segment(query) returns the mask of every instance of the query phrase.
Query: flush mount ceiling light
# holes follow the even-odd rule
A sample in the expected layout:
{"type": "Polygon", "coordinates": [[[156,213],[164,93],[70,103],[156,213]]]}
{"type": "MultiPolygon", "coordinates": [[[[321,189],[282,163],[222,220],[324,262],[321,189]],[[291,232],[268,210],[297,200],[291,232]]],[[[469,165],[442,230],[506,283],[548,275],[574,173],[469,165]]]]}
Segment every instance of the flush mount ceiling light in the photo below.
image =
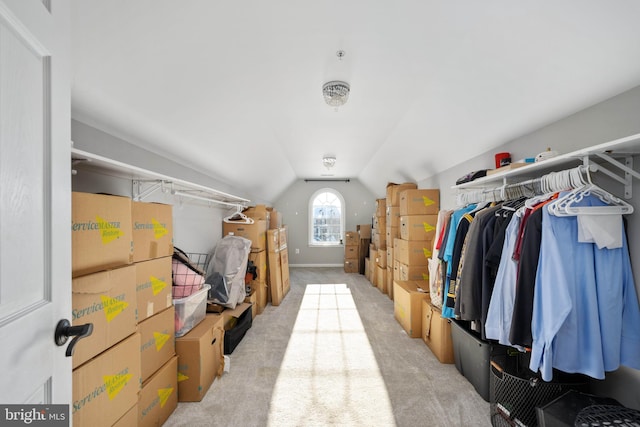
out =
{"type": "Polygon", "coordinates": [[[332,156],[324,156],[322,160],[323,165],[329,170],[335,166],[336,161],[336,157],[332,156]]]}
{"type": "Polygon", "coordinates": [[[329,106],[337,108],[344,105],[347,101],[349,96],[350,91],[350,87],[348,83],[341,81],[331,81],[324,84],[322,88],[322,91],[325,101],[329,106]]]}

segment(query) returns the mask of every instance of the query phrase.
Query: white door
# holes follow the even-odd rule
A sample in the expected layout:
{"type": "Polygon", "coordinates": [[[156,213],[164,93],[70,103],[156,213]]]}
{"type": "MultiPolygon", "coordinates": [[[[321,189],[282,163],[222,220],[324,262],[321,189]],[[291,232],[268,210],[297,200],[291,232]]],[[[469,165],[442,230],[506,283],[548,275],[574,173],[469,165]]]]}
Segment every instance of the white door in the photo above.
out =
{"type": "Polygon", "coordinates": [[[71,221],[70,158],[69,13],[68,0],[0,0],[0,368],[0,404],[71,403],[71,358],[65,357],[65,347],[58,347],[54,342],[54,329],[59,319],[71,317],[71,252],[70,225],[71,221]]]}

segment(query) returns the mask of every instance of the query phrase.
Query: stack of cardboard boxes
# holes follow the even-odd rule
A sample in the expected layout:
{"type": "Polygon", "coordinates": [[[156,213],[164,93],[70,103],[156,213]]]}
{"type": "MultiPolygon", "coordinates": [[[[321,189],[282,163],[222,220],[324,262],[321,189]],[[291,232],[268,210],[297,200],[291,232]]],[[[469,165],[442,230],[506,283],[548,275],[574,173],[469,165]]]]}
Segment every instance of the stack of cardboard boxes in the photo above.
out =
{"type": "Polygon", "coordinates": [[[396,244],[395,240],[400,236],[400,213],[399,208],[401,192],[408,189],[416,189],[418,184],[412,183],[401,183],[403,184],[388,183],[386,189],[386,237],[387,245],[385,253],[387,269],[386,280],[386,285],[387,293],[392,300],[393,298],[393,281],[395,277],[395,258],[396,244]]]}
{"type": "Polygon", "coordinates": [[[430,304],[429,287],[428,260],[431,256],[434,243],[439,207],[439,191],[431,189],[404,189],[399,194],[399,199],[400,237],[394,239],[394,315],[410,337],[421,337],[441,363],[454,363],[450,321],[441,317],[440,309],[430,304]]]}
{"type": "Polygon", "coordinates": [[[399,207],[398,205],[399,236],[394,239],[395,278],[402,281],[415,280],[428,280],[428,260],[431,256],[439,206],[439,190],[423,189],[406,189],[398,194],[399,207]]]}
{"type": "Polygon", "coordinates": [[[172,284],[171,275],[171,259],[173,252],[172,206],[163,204],[154,203],[132,202],[133,252],[133,259],[136,271],[137,320],[141,341],[140,345],[142,385],[138,405],[138,427],[161,425],[171,414],[176,407],[178,398],[177,373],[177,359],[175,351],[175,312],[171,299],[172,284]]]}
{"type": "Polygon", "coordinates": [[[72,286],[73,326],[93,323],[93,331],[91,335],[76,342],[73,353],[73,404],[72,413],[74,425],[110,426],[117,425],[160,425],[167,419],[177,405],[177,366],[174,348],[174,319],[171,293],[172,215],[171,206],[157,204],[133,202],[125,197],[74,192],[72,196],[72,286]]]}
{"type": "Polygon", "coordinates": [[[345,273],[359,273],[359,237],[357,231],[345,231],[344,249],[344,269],[345,273]]]}
{"type": "Polygon", "coordinates": [[[375,215],[373,219],[372,240],[369,253],[370,261],[370,268],[371,284],[386,294],[384,287],[386,284],[386,199],[376,199],[376,206],[375,215]]]}

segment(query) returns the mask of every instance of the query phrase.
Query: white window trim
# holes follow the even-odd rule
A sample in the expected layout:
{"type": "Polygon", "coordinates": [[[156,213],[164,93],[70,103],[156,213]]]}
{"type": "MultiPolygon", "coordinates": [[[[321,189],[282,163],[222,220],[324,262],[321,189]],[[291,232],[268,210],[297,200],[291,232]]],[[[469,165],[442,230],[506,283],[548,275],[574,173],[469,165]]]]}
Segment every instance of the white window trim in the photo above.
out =
{"type": "Polygon", "coordinates": [[[324,248],[332,248],[344,246],[344,239],[346,215],[346,207],[344,199],[340,192],[332,188],[322,188],[313,193],[308,202],[308,243],[309,247],[324,248]],[[318,195],[326,192],[331,193],[337,197],[341,204],[340,234],[341,238],[339,242],[333,243],[329,242],[323,243],[314,242],[313,237],[313,203],[318,195]]]}

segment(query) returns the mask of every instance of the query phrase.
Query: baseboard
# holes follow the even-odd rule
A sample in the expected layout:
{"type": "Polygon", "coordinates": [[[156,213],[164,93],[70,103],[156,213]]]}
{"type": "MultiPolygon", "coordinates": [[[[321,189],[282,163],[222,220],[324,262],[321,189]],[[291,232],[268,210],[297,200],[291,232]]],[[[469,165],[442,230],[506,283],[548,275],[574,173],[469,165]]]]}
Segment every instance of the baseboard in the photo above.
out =
{"type": "Polygon", "coordinates": [[[344,267],[344,265],[342,264],[291,264],[288,266],[293,267],[310,267],[325,268],[344,267]]]}

